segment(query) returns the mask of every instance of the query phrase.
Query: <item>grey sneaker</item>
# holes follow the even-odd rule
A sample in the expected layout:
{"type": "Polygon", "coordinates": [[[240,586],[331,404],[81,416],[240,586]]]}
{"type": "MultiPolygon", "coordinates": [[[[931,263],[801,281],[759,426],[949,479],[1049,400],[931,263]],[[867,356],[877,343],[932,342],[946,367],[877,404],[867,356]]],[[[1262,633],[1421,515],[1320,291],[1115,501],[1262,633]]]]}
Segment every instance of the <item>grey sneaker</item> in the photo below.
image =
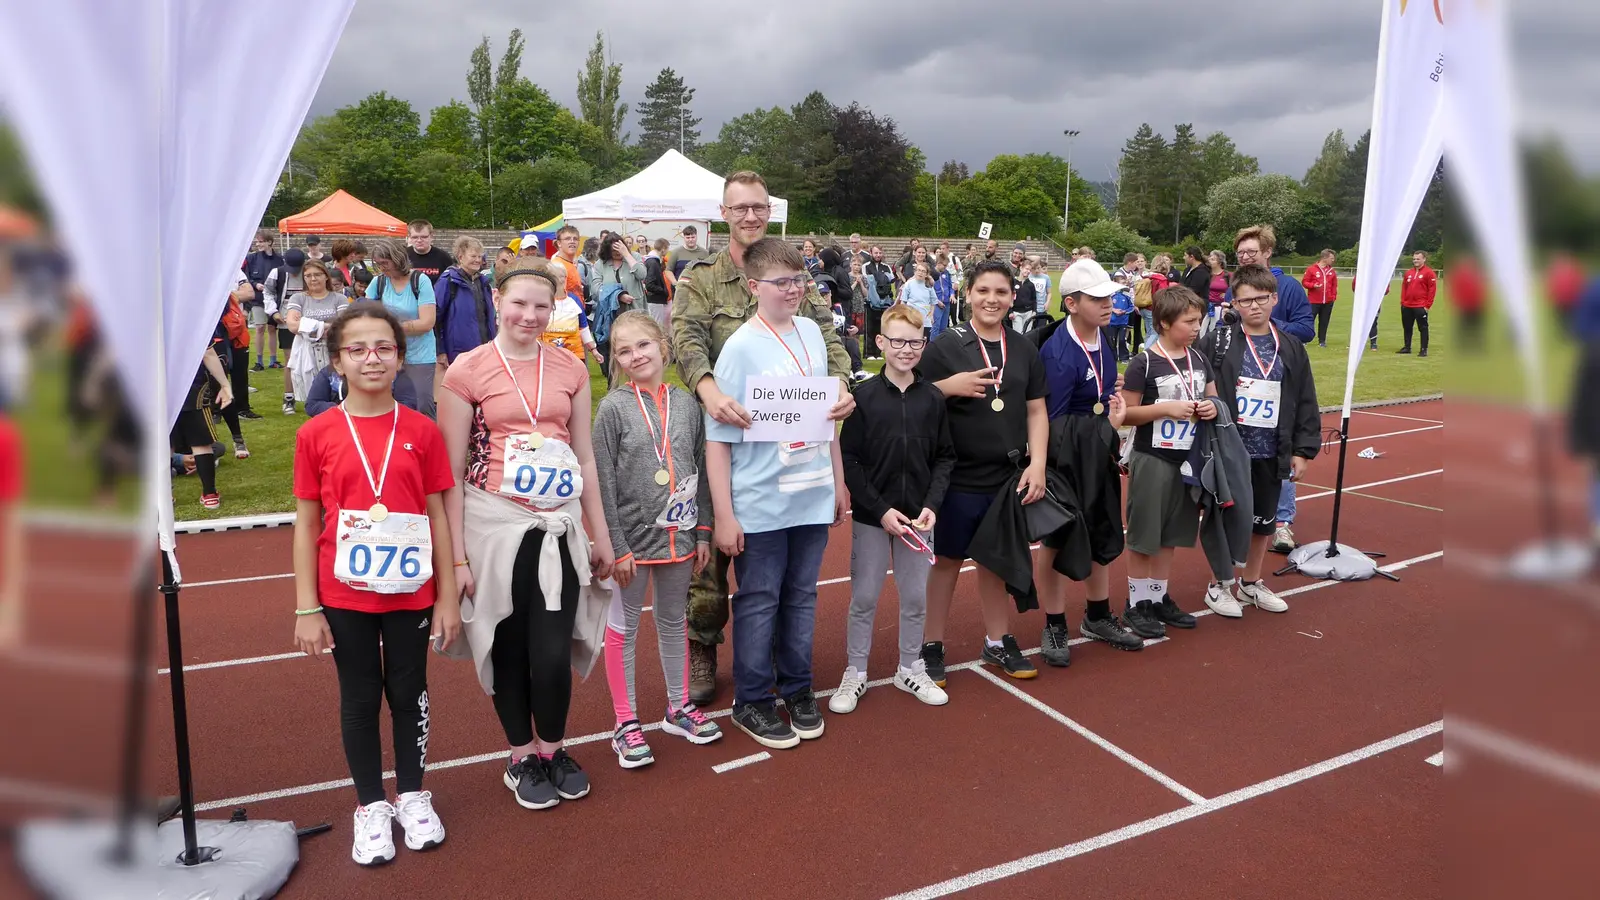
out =
{"type": "Polygon", "coordinates": [[[1058,667],[1066,667],[1070,665],[1070,651],[1068,630],[1063,626],[1053,626],[1047,624],[1042,633],[1041,642],[1041,655],[1048,665],[1058,667]]]}
{"type": "Polygon", "coordinates": [[[1147,600],[1129,606],[1125,612],[1124,620],[1128,628],[1141,639],[1155,639],[1165,637],[1165,626],[1155,613],[1154,604],[1147,600]]]}
{"type": "Polygon", "coordinates": [[[560,797],[550,780],[542,760],[535,754],[530,754],[518,762],[508,762],[503,781],[514,794],[519,805],[529,809],[548,809],[560,803],[560,797]]]}
{"type": "Polygon", "coordinates": [[[1103,619],[1084,618],[1080,626],[1080,632],[1085,637],[1104,642],[1119,650],[1128,651],[1139,651],[1143,649],[1143,640],[1126,626],[1115,616],[1109,616],[1103,619]]]}
{"type": "Polygon", "coordinates": [[[1274,534],[1271,550],[1278,553],[1288,553],[1294,550],[1297,545],[1294,534],[1289,526],[1285,524],[1277,527],[1274,534]]]}

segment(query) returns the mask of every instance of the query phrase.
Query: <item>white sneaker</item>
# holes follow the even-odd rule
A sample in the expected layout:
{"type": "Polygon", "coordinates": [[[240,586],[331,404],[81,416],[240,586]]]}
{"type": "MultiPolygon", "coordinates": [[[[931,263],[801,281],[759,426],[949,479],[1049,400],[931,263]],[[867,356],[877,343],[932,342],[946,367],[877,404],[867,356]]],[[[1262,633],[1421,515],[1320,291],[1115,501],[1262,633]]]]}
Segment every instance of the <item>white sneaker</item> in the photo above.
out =
{"type": "Polygon", "coordinates": [[[1227,585],[1214,582],[1208,585],[1204,599],[1205,604],[1217,615],[1236,618],[1242,617],[1243,613],[1242,608],[1231,590],[1231,583],[1227,585]]]}
{"type": "Polygon", "coordinates": [[[428,850],[441,845],[445,838],[445,830],[431,803],[431,792],[424,791],[412,793],[401,794],[396,805],[396,817],[404,831],[404,842],[409,849],[416,851],[428,850]]]}
{"type": "Polygon", "coordinates": [[[1276,552],[1283,553],[1288,553],[1294,550],[1297,546],[1295,537],[1289,525],[1278,525],[1274,533],[1271,549],[1276,552]]]}
{"type": "Polygon", "coordinates": [[[351,856],[356,863],[366,866],[380,865],[392,861],[395,855],[395,848],[392,837],[392,824],[397,810],[386,801],[379,801],[357,809],[354,815],[354,844],[351,856]]]}
{"type": "Polygon", "coordinates": [[[948,703],[948,694],[934,683],[926,671],[926,663],[919,658],[910,668],[898,667],[893,682],[896,687],[912,695],[924,703],[933,706],[941,706],[948,703]]]}
{"type": "Polygon", "coordinates": [[[829,710],[838,714],[847,714],[854,711],[861,696],[866,690],[866,675],[850,665],[846,670],[839,687],[829,700],[829,710]]]}
{"type": "Polygon", "coordinates": [[[1264,581],[1249,583],[1240,581],[1237,597],[1239,601],[1253,605],[1259,609],[1275,613],[1282,613],[1288,611],[1288,604],[1280,597],[1266,587],[1264,581]]]}

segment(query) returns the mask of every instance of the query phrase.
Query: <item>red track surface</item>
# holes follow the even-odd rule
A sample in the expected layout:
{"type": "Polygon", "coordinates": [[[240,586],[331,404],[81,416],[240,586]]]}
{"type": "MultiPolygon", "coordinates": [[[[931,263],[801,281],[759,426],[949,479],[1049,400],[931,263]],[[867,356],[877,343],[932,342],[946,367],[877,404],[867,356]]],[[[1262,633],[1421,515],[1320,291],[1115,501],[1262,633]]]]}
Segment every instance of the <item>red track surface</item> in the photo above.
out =
{"type": "MultiPolygon", "coordinates": [[[[429,855],[400,850],[395,865],[367,872],[348,859],[352,790],[341,753],[333,663],[299,658],[244,663],[187,672],[196,788],[211,817],[245,804],[253,817],[334,823],[334,833],[307,841],[285,896],[361,898],[424,885],[433,896],[618,896],[643,886],[653,896],[881,898],[970,875],[971,896],[1178,896],[1193,897],[1440,897],[1440,769],[1424,762],[1443,745],[1437,733],[1122,841],[1104,835],[1190,806],[1182,790],[1211,800],[1438,722],[1444,710],[1440,618],[1445,567],[1437,556],[1404,569],[1403,581],[1321,585],[1300,577],[1268,578],[1278,591],[1304,587],[1281,617],[1248,610],[1241,621],[1204,616],[1198,628],[1131,655],[1080,643],[1067,670],[1044,668],[1036,681],[1007,683],[1056,713],[1055,717],[969,670],[951,673],[949,706],[930,709],[888,686],[871,689],[852,716],[828,715],[826,737],[719,776],[710,767],[762,750],[723,719],[725,739],[701,748],[652,732],[657,764],[634,773],[617,769],[606,743],[613,715],[601,672],[576,688],[568,733],[595,784],[591,797],[537,813],[515,806],[499,779],[504,742],[489,703],[466,665],[437,659],[431,669],[430,789],[451,837],[429,855]],[[1097,837],[1106,845],[998,880],[986,869],[1097,837]],[[1177,791],[1058,721],[1063,715],[1180,787],[1177,791]]],[[[1438,473],[1359,488],[1443,468],[1442,402],[1384,408],[1354,417],[1341,540],[1402,562],[1442,551],[1445,482],[1438,473]],[[1353,455],[1369,445],[1386,454],[1375,461],[1353,455]]],[[[288,577],[205,586],[201,582],[280,575],[289,571],[289,530],[194,535],[180,540],[185,657],[191,665],[288,653],[293,595],[288,577]]],[[[39,780],[64,784],[86,744],[103,743],[120,696],[93,672],[58,672],[50,701],[110,707],[90,728],[56,728],[27,754],[0,746],[0,765],[39,780]]],[[[832,688],[843,669],[847,581],[821,586],[814,655],[817,689],[832,688]]],[[[153,684],[150,782],[160,793],[175,793],[165,677],[153,684]]],[[[976,657],[982,634],[970,574],[961,580],[947,644],[952,662],[976,657]]],[[[889,589],[880,608],[870,675],[888,676],[895,658],[896,600],[889,589]]],[[[1171,594],[1197,612],[1207,573],[1198,551],[1179,554],[1171,594]]],[[[1327,536],[1332,497],[1303,502],[1296,528],[1303,541],[1327,536]]],[[[649,649],[638,667],[641,707],[654,711],[665,691],[649,649]]],[[[10,722],[49,715],[42,699],[8,691],[0,711],[10,722]]],[[[849,537],[842,529],[832,537],[821,579],[848,577],[849,537]]],[[[1308,469],[1302,497],[1335,483],[1336,446],[1308,469]]],[[[58,610],[36,616],[41,632],[60,638],[84,619],[58,610]]],[[[1037,646],[1042,616],[1013,620],[1024,647],[1037,646]]],[[[122,629],[72,650],[116,652],[122,629]]],[[[0,661],[0,678],[37,671],[38,662],[0,661]]],[[[99,776],[83,789],[110,791],[115,767],[99,776]]],[[[1083,596],[1075,589],[1068,607],[1075,633],[1083,596]]],[[[654,646],[647,616],[640,646],[654,646]]]]}

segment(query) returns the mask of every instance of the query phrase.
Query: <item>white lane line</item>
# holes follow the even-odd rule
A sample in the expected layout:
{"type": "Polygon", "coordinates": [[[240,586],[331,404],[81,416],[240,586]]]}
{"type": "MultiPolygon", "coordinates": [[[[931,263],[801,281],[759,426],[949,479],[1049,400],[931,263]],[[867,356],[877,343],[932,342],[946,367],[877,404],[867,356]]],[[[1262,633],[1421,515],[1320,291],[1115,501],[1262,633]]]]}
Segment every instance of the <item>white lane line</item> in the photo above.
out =
{"type": "Polygon", "coordinates": [[[1442,721],[1430,724],[1269,780],[1084,840],[980,870],[933,885],[893,896],[888,900],[930,900],[969,890],[1029,871],[1108,847],[1281,790],[1439,733],[1443,727],[1442,721]]]}
{"type": "MultiPolygon", "coordinates": [[[[1352,435],[1348,440],[1353,443],[1443,429],[1443,424],[1370,435],[1352,435]]],[[[1334,440],[1322,442],[1324,447],[1337,445],[1340,441],[1334,440]]]]}
{"type": "Polygon", "coordinates": [[[1207,799],[1062,713],[983,668],[974,669],[976,674],[1086,739],[1180,796],[1192,804],[1202,804],[1207,799]]]}
{"type": "Polygon", "coordinates": [[[1354,410],[1354,412],[1364,415],[1434,424],[1441,425],[1446,424],[1441,420],[1399,415],[1390,413],[1382,413],[1365,410],[1354,410]]]}
{"type": "Polygon", "coordinates": [[[76,674],[113,678],[128,678],[133,672],[131,661],[127,659],[39,647],[24,647],[0,652],[0,661],[13,662],[18,665],[76,674]]]}
{"type": "Polygon", "coordinates": [[[1576,758],[1554,750],[1534,744],[1484,725],[1452,715],[1447,718],[1446,743],[1454,756],[1456,746],[1465,747],[1519,768],[1594,794],[1600,794],[1600,764],[1576,758]]]}
{"type": "Polygon", "coordinates": [[[1443,767],[1444,763],[1444,753],[1442,751],[1427,758],[1426,762],[1431,765],[1438,767],[1443,767]]]}
{"type": "MultiPolygon", "coordinates": [[[[353,786],[353,781],[347,778],[338,780],[212,801],[197,805],[197,811],[207,811],[353,786]]],[[[489,753],[429,763],[428,769],[447,769],[505,758],[506,751],[498,750],[489,753]]],[[[1381,567],[1385,571],[1398,571],[1413,565],[1442,557],[1445,551],[1438,551],[1381,567]]],[[[1321,581],[1277,593],[1282,597],[1291,596],[1347,583],[1335,581],[1321,581]]],[[[576,746],[610,739],[613,731],[607,730],[567,740],[567,746],[576,746]]],[[[981,664],[978,659],[947,666],[947,672],[965,671],[978,668],[981,664]]],[[[889,685],[894,680],[890,677],[866,682],[869,689],[889,685]]],[[[731,715],[731,708],[706,713],[711,718],[722,718],[731,715]]],[[[660,721],[644,724],[642,731],[649,732],[660,729],[660,721]]],[[[837,689],[817,691],[818,700],[830,697],[837,689]]],[[[1087,643],[1090,639],[1080,637],[1069,642],[1073,647],[1087,643]]],[[[1211,614],[1208,608],[1193,613],[1197,618],[1211,614]]],[[[1168,638],[1144,641],[1146,646],[1165,642],[1168,638]]],[[[1030,656],[1039,654],[1039,647],[1024,652],[1030,656]]],[[[384,779],[393,779],[395,774],[392,770],[384,773],[384,779]]]]}
{"type": "MultiPolygon", "coordinates": [[[[1349,486],[1344,489],[1349,492],[1443,474],[1443,468],[1402,476],[1375,482],[1349,486]]],[[[1299,502],[1331,496],[1335,493],[1332,489],[1297,497],[1295,501],[1299,502]]]]}
{"type": "Polygon", "coordinates": [[[33,781],[4,777],[0,777],[0,798],[8,801],[101,811],[109,810],[115,807],[117,801],[113,796],[93,793],[74,788],[33,781]]]}
{"type": "Polygon", "coordinates": [[[712,766],[713,773],[720,774],[772,758],[771,752],[763,751],[758,753],[743,757],[727,762],[712,766]]]}
{"type": "MultiPolygon", "coordinates": [[[[183,667],[184,673],[210,669],[223,668],[299,658],[304,658],[308,655],[300,651],[294,651],[285,653],[238,659],[192,664],[183,667]]],[[[157,670],[157,675],[170,675],[171,671],[170,667],[164,667],[157,670]]],[[[323,653],[332,654],[332,649],[324,649],[323,653]]]]}
{"type": "Polygon", "coordinates": [[[188,589],[236,584],[294,578],[292,571],[291,573],[273,574],[206,581],[190,582],[181,584],[179,588],[188,589]]]}

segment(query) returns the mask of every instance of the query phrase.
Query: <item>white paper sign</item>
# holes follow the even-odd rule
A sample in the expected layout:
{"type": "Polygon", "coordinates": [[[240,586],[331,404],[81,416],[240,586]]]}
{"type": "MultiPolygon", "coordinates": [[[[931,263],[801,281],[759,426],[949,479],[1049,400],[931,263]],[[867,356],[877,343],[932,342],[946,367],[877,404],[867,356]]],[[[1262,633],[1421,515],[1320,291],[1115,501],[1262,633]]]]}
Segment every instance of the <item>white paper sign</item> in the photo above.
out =
{"type": "Polygon", "coordinates": [[[982,222],[978,234],[978,239],[986,240],[989,238],[992,231],[992,224],[988,222],[982,222]]]}
{"type": "Polygon", "coordinates": [[[796,376],[748,376],[743,404],[753,422],[745,433],[745,442],[765,442],[806,443],[829,442],[834,439],[834,425],[827,416],[835,403],[840,386],[839,379],[829,376],[816,377],[796,376]]]}

